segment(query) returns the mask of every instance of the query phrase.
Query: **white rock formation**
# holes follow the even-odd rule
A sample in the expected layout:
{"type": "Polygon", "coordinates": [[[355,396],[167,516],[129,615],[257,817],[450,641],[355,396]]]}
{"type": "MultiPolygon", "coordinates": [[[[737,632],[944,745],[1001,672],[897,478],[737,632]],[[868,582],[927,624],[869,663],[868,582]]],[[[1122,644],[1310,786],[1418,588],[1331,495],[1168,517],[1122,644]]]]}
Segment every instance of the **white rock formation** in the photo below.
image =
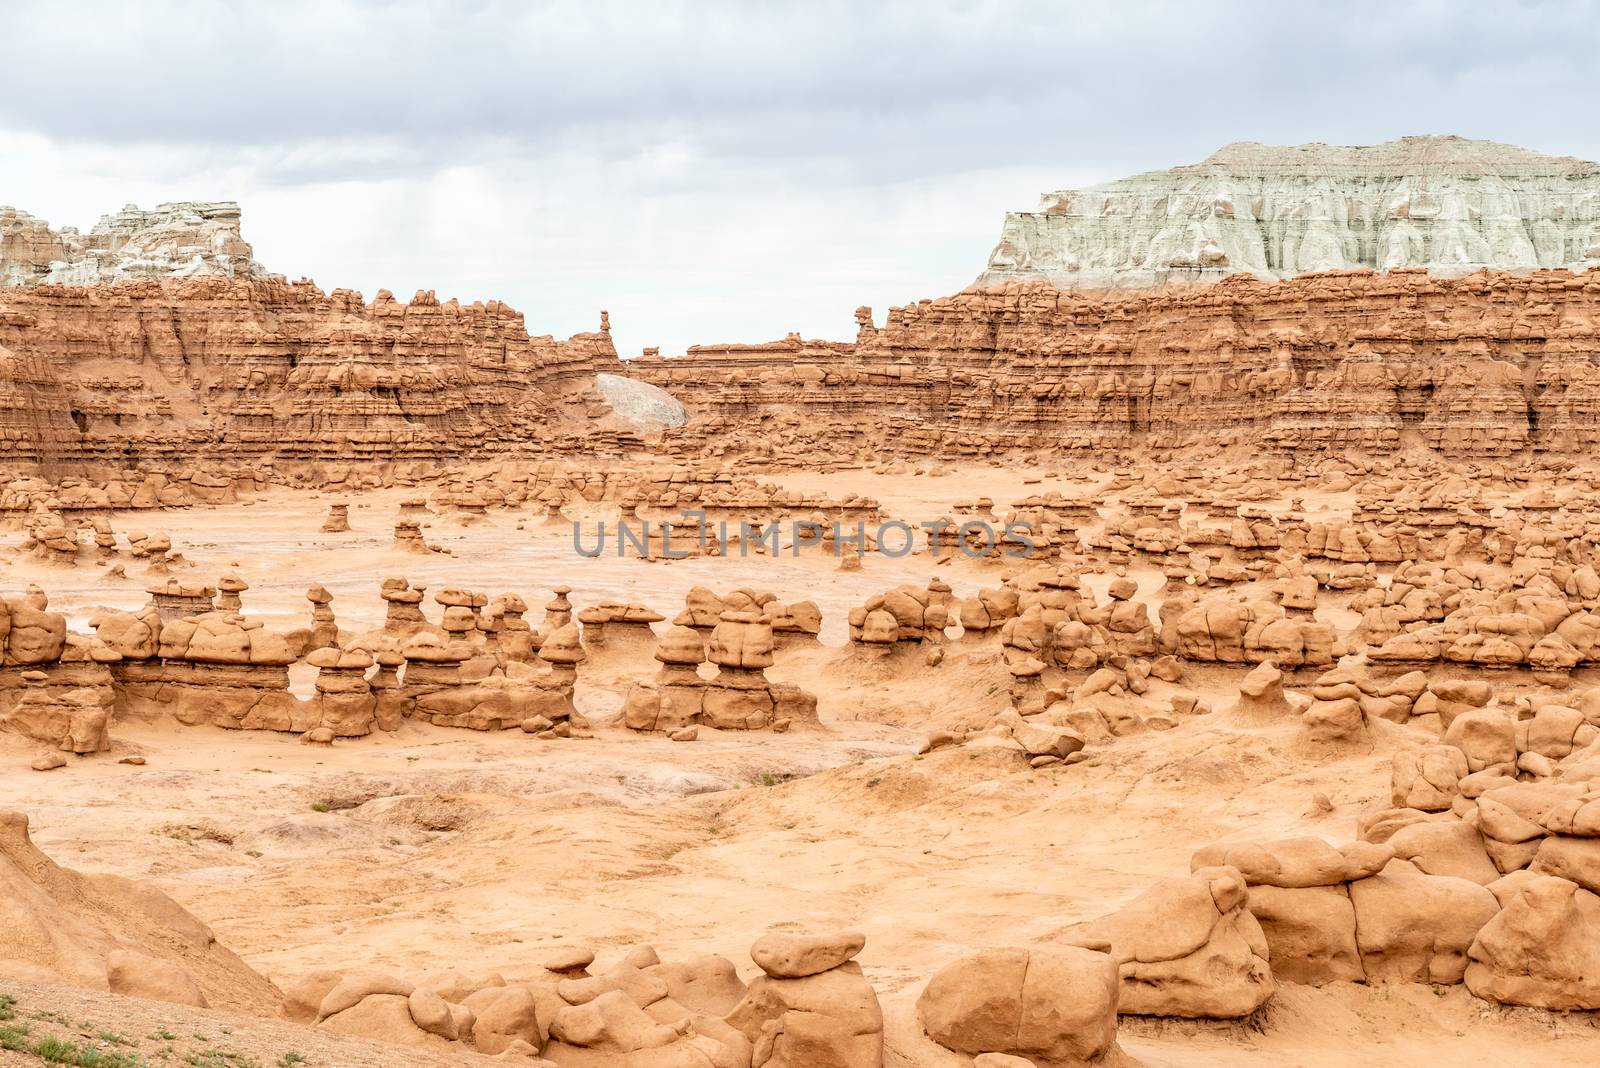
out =
{"type": "Polygon", "coordinates": [[[596,374],[595,379],[597,388],[614,413],[638,430],[647,433],[665,428],[683,426],[687,421],[687,413],[682,403],[666,391],[646,382],[611,374],[596,374]]]}
{"type": "Polygon", "coordinates": [[[85,236],[70,226],[54,232],[46,223],[14,208],[0,206],[0,285],[68,284],[83,285],[118,281],[126,278],[212,275],[266,277],[268,272],[253,259],[253,250],[240,234],[240,208],[233,202],[202,203],[180,202],[145,211],[134,205],[102,218],[85,236]]]}
{"type": "Polygon", "coordinates": [[[1484,267],[1515,270],[1565,266],[1578,271],[1600,264],[1600,165],[1568,157],[1552,157],[1509,145],[1445,136],[1422,136],[1371,146],[1230,144],[1199,164],[1148,173],[1093,187],[1045,194],[1036,212],[1010,213],[979,286],[1043,277],[1059,287],[1081,289],[1140,288],[1172,283],[1213,281],[1242,270],[1270,279],[1332,269],[1422,267],[1441,274],[1462,275],[1484,267]]]}

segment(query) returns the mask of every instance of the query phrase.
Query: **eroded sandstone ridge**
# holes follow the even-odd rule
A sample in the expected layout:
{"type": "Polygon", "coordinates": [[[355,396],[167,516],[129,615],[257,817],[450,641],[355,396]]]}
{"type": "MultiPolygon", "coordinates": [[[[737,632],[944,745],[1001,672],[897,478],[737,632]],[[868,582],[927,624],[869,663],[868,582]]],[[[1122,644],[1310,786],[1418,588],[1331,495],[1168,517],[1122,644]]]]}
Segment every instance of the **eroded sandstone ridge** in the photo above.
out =
{"type": "Polygon", "coordinates": [[[272,277],[253,257],[252,247],[241,237],[239,205],[232,202],[177,202],[142,211],[132,203],[119,212],[104,216],[85,236],[72,226],[53,231],[46,222],[13,208],[0,205],[0,285],[62,284],[85,285],[114,282],[129,278],[218,276],[237,277],[272,277]]]}
{"type": "Polygon", "coordinates": [[[562,341],[527,334],[521,314],[497,301],[465,305],[421,291],[405,304],[383,290],[370,302],[346,288],[326,293],[313,284],[270,278],[140,278],[101,286],[45,285],[0,290],[0,462],[120,465],[168,459],[279,457],[284,459],[409,460],[463,457],[513,447],[549,452],[588,441],[609,413],[593,385],[596,372],[619,367],[607,327],[562,341]]]}
{"type": "Polygon", "coordinates": [[[1036,211],[1009,213],[980,285],[1000,285],[1021,279],[1044,279],[1067,289],[1143,288],[1175,282],[1210,282],[1239,271],[1273,279],[1326,270],[1413,267],[1456,276],[1478,269],[1584,268],[1600,261],[1600,165],[1568,157],[1552,157],[1510,145],[1445,136],[1418,136],[1373,146],[1230,144],[1200,163],[1147,173],[1093,187],[1046,193],[1036,211]]]}
{"type": "Polygon", "coordinates": [[[893,308],[881,329],[863,307],[855,344],[789,339],[764,345],[695,346],[683,357],[632,360],[629,373],[674,392],[692,412],[689,425],[666,433],[665,445],[685,458],[748,450],[776,462],[808,463],[827,452],[850,459],[895,456],[979,457],[1009,450],[1028,453],[1255,446],[1314,456],[1326,449],[1396,450],[1413,446],[1466,457],[1583,450],[1600,441],[1600,271],[1486,272],[1447,279],[1413,269],[1328,272],[1272,283],[1241,274],[1214,285],[1095,296],[1056,289],[1044,281],[1021,282],[893,308]]]}

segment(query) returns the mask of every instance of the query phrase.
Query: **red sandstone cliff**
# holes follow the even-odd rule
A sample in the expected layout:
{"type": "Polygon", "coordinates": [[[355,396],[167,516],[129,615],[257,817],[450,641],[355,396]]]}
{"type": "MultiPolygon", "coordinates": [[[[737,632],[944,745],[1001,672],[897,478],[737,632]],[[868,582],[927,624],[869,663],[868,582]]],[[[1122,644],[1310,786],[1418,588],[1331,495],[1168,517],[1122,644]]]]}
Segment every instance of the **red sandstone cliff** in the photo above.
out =
{"type": "Polygon", "coordinates": [[[347,289],[326,294],[310,282],[288,283],[273,279],[198,278],[127,281],[112,286],[0,289],[0,461],[59,464],[205,458],[362,459],[427,459],[576,446],[605,410],[592,386],[594,373],[621,369],[608,332],[580,334],[564,341],[527,335],[521,314],[500,303],[441,303],[428,291],[404,305],[383,291],[369,304],[347,289]]]}
{"type": "MultiPolygon", "coordinates": [[[[695,348],[682,358],[633,360],[625,371],[675,393],[695,415],[689,425],[667,432],[660,450],[677,458],[742,453],[794,459],[852,452],[959,457],[1009,450],[1029,452],[1240,445],[1295,450],[1424,446],[1463,456],[1588,449],[1600,441],[1600,272],[1552,271],[1442,279],[1415,271],[1326,273],[1271,284],[1240,276],[1212,285],[1100,298],[1031,282],[893,308],[881,330],[865,314],[854,344],[801,341],[695,348]]],[[[617,427],[592,384],[595,373],[624,371],[606,330],[561,341],[527,335],[521,315],[498,303],[463,305],[420,293],[409,304],[275,279],[134,280],[112,286],[0,289],[0,461],[69,465],[214,460],[429,460],[637,449],[643,443],[617,427]]]]}
{"type": "Polygon", "coordinates": [[[682,357],[633,360],[628,373],[674,392],[692,411],[689,426],[669,432],[665,446],[684,456],[706,451],[707,442],[764,444],[780,456],[879,443],[896,455],[979,455],[1006,449],[1036,451],[1237,444],[1300,450],[1339,446],[1383,451],[1414,444],[1460,455],[1503,455],[1523,449],[1578,450],[1600,442],[1600,272],[1488,273],[1443,280],[1418,271],[1330,272],[1270,283],[1239,275],[1217,284],[1104,297],[1059,291],[1040,281],[970,292],[893,309],[880,330],[863,310],[854,345],[788,340],[760,346],[700,346],[682,357]]]}

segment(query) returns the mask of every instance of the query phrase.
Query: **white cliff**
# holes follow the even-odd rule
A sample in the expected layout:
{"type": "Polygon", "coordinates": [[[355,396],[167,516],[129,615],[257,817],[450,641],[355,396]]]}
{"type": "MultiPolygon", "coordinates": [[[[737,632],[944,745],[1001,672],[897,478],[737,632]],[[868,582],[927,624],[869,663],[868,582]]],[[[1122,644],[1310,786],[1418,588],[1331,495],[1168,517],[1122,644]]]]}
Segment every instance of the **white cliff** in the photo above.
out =
{"type": "Polygon", "coordinates": [[[1465,274],[1484,267],[1509,270],[1560,267],[1583,270],[1600,264],[1600,165],[1568,157],[1552,157],[1509,145],[1446,136],[1423,136],[1369,146],[1230,144],[1199,164],[1152,172],[1088,188],[1045,194],[1037,211],[1009,213],[979,286],[1037,277],[1073,289],[1141,288],[1173,283],[1214,281],[1238,271],[1274,279],[1334,269],[1421,267],[1446,276],[1465,274]]]}
{"type": "Polygon", "coordinates": [[[210,275],[262,277],[268,272],[253,259],[253,248],[241,237],[239,205],[231,202],[202,203],[182,202],[161,205],[147,212],[131,204],[119,212],[103,217],[86,235],[69,226],[55,232],[43,221],[13,208],[0,206],[0,285],[68,284],[87,285],[140,277],[184,277],[210,275]]]}

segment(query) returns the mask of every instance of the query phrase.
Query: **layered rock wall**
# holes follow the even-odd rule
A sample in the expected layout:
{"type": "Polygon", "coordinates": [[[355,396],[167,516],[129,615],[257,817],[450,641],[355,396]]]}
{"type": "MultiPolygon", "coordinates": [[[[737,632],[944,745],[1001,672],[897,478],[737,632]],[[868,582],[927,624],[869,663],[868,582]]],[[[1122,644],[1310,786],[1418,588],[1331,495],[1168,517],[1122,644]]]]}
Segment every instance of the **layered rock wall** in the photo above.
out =
{"type": "Polygon", "coordinates": [[[608,331],[581,334],[565,341],[528,335],[521,314],[498,302],[464,305],[420,292],[406,305],[382,290],[370,304],[348,289],[325,293],[308,281],[210,277],[189,279],[141,279],[110,286],[45,285],[0,290],[0,462],[70,464],[256,458],[365,460],[428,460],[579,445],[583,432],[607,412],[593,386],[595,373],[619,368],[608,331]]]}
{"type": "Polygon", "coordinates": [[[1415,445],[1457,455],[1504,455],[1525,449],[1576,452],[1600,442],[1600,272],[1479,273],[1452,280],[1415,270],[1328,272],[1271,284],[1243,275],[1212,285],[1095,297],[1034,282],[962,293],[891,310],[881,329],[863,308],[860,335],[853,346],[791,339],[766,346],[693,347],[685,357],[632,360],[629,373],[675,393],[694,417],[686,428],[666,432],[665,447],[687,457],[742,445],[801,463],[825,450],[909,456],[976,456],[1007,450],[1038,452],[1243,445],[1298,451],[1345,448],[1387,451],[1415,445]]]}
{"type": "Polygon", "coordinates": [[[1063,288],[1112,289],[1214,281],[1238,271],[1270,279],[1310,272],[1358,268],[1423,267],[1440,274],[1459,275],[1478,269],[1586,268],[1600,262],[1600,164],[1567,157],[1552,157],[1509,145],[1444,136],[1421,136],[1370,146],[1230,144],[1199,164],[1147,173],[1085,189],[1045,193],[1037,211],[1009,213],[979,284],[1000,285],[1023,279],[1043,279],[1063,288]]]}

